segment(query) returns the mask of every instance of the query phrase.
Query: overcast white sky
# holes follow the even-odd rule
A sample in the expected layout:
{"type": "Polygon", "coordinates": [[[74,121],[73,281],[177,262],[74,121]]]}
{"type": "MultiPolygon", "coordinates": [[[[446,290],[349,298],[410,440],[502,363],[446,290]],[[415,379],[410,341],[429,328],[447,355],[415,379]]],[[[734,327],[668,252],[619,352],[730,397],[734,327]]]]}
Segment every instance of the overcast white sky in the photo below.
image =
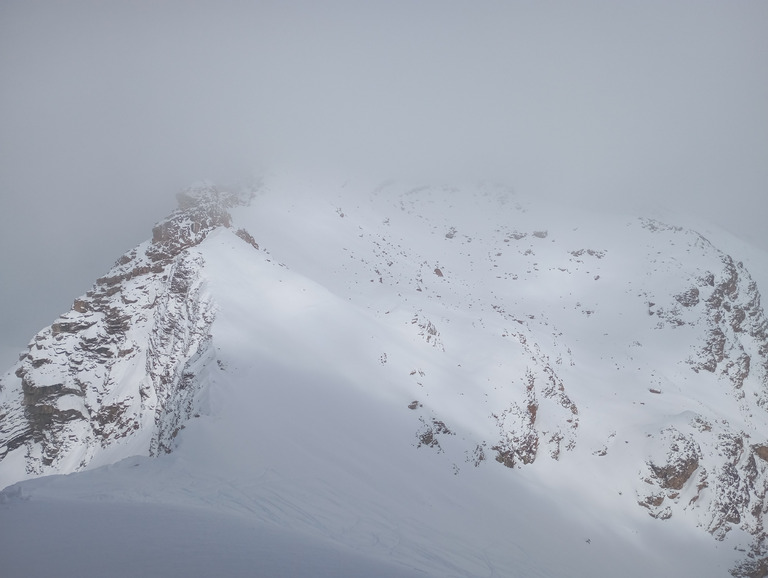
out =
{"type": "Polygon", "coordinates": [[[713,219],[768,249],[764,220],[768,212],[768,2],[758,0],[719,1],[438,1],[324,2],[194,0],[68,1],[3,0],[0,4],[0,362],[5,369],[33,334],[70,306],[125,251],[150,236],[151,226],[173,208],[175,191],[201,178],[230,182],[247,178],[257,169],[361,171],[390,176],[411,175],[442,180],[480,176],[502,179],[523,193],[587,202],[664,203],[713,219]]]}

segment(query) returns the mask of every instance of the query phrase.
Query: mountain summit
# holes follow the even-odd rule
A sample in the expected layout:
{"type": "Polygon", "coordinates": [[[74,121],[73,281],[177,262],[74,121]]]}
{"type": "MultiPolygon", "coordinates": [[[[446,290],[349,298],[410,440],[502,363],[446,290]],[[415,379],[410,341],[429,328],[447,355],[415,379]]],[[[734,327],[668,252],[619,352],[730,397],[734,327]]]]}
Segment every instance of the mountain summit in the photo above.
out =
{"type": "Polygon", "coordinates": [[[6,376],[2,382],[3,399],[2,442],[5,460],[14,463],[23,455],[24,469],[3,468],[11,476],[77,471],[93,463],[107,463],[131,454],[154,455],[170,449],[170,443],[191,414],[197,374],[193,365],[205,359],[210,345],[210,325],[213,319],[212,305],[201,291],[201,257],[192,251],[215,228],[231,226],[228,210],[248,198],[204,184],[178,194],[179,209],[154,227],[152,239],[122,256],[107,274],[97,280],[92,290],[74,301],[73,308],[36,336],[20,359],[12,377],[6,376]]]}
{"type": "Polygon", "coordinates": [[[740,259],[693,230],[649,218],[565,209],[523,199],[504,186],[410,187],[391,182],[374,187],[349,182],[335,187],[274,178],[251,191],[201,184],[179,194],[179,208],[153,228],[152,239],[130,251],[59,319],[35,336],[15,366],[0,379],[0,486],[10,485],[0,496],[11,521],[39,503],[67,499],[89,504],[95,487],[109,504],[127,502],[209,511],[290,533],[291,541],[318,540],[377,563],[377,575],[500,576],[629,575],[768,576],[768,543],[764,526],[768,501],[768,326],[758,286],[740,259]],[[76,472],[65,478],[39,477],[76,472]]]}

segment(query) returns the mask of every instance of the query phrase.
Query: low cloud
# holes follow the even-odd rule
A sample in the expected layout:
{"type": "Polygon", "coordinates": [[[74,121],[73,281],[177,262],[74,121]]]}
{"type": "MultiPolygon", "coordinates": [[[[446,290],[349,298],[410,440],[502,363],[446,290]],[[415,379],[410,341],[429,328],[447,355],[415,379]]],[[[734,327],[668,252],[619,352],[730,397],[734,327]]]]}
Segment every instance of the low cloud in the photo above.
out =
{"type": "Polygon", "coordinates": [[[29,2],[5,2],[0,9],[0,186],[0,264],[3,274],[1,327],[9,344],[25,340],[59,313],[124,251],[148,236],[152,224],[171,209],[175,190],[201,178],[223,181],[244,180],[260,169],[345,171],[441,180],[487,177],[505,181],[521,192],[576,203],[666,205],[713,219],[768,249],[763,223],[768,189],[768,38],[768,7],[763,2],[642,2],[526,3],[398,2],[373,5],[354,2],[29,2]]]}

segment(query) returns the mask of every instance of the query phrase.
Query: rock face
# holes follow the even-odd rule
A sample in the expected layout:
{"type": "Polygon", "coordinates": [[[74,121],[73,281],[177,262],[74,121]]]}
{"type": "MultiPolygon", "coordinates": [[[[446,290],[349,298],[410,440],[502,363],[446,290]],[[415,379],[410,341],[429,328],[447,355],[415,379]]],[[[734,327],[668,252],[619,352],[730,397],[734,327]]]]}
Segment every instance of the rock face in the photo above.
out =
{"type": "Polygon", "coordinates": [[[195,395],[200,391],[203,368],[214,360],[208,331],[215,315],[199,273],[203,258],[193,250],[214,228],[230,226],[229,208],[247,201],[249,197],[205,185],[188,189],[178,195],[179,209],[154,227],[152,240],[123,255],[106,275],[98,279],[90,292],[75,300],[72,309],[34,337],[12,373],[7,374],[0,383],[0,460],[11,454],[22,455],[29,475],[79,470],[115,446],[129,446],[133,453],[154,454],[170,451],[175,436],[194,410],[195,395]]]}
{"type": "MultiPolygon", "coordinates": [[[[692,247],[708,257],[710,267],[702,268],[686,290],[673,296],[676,306],[668,298],[666,307],[653,302],[649,312],[660,319],[658,327],[690,327],[698,329],[699,338],[692,344],[692,353],[684,362],[699,376],[711,375],[737,405],[740,425],[694,412],[683,422],[651,434],[652,448],[642,473],[648,490],[641,493],[639,502],[653,517],[665,519],[677,512],[695,511],[700,522],[717,540],[723,540],[730,530],[738,527],[755,537],[750,550],[750,557],[758,558],[768,553],[764,522],[768,506],[768,464],[762,438],[759,444],[751,439],[764,423],[768,390],[768,323],[757,286],[743,265],[717,249],[705,238],[693,232],[673,229],[678,236],[688,236],[692,247]]],[[[656,224],[655,230],[669,232],[671,228],[656,224]]]]}

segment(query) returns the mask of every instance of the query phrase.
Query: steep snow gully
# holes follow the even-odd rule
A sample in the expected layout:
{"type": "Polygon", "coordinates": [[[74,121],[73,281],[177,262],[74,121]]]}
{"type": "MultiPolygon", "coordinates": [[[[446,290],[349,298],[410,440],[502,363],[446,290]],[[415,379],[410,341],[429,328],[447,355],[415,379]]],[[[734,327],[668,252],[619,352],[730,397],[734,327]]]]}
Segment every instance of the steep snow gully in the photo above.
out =
{"type": "Polygon", "coordinates": [[[764,254],[709,226],[706,232],[643,217],[557,208],[523,198],[503,186],[409,187],[391,181],[378,186],[347,182],[335,187],[281,176],[244,190],[201,184],[179,194],[179,208],[153,228],[152,239],[125,254],[71,309],[38,334],[0,381],[0,543],[2,576],[34,576],[55,572],[87,576],[172,575],[287,576],[767,576],[768,408],[768,326],[758,285],[747,267],[766,263],[764,254]]]}

